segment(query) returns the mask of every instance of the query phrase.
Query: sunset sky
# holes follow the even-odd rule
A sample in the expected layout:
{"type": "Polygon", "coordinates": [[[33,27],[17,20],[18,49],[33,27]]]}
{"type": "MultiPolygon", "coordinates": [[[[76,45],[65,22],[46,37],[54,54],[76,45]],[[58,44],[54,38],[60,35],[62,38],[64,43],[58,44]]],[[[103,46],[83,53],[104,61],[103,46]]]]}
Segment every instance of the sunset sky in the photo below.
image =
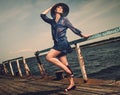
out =
{"type": "MultiPolygon", "coordinates": [[[[43,21],[40,17],[40,13],[51,6],[57,3],[61,2],[65,3],[70,7],[70,11],[68,17],[68,18],[73,25],[74,26],[79,29],[84,33],[82,34],[94,34],[120,26],[120,0],[0,0],[0,63],[1,63],[6,60],[11,59],[18,57],[24,56],[25,58],[34,56],[34,52],[37,50],[42,50],[52,46],[53,44],[52,40],[51,35],[50,25],[49,25],[43,21]]],[[[69,41],[74,40],[80,38],[71,31],[69,29],[67,32],[68,39],[69,41]]],[[[48,17],[50,17],[51,19],[51,17],[48,13],[48,17]]]]}

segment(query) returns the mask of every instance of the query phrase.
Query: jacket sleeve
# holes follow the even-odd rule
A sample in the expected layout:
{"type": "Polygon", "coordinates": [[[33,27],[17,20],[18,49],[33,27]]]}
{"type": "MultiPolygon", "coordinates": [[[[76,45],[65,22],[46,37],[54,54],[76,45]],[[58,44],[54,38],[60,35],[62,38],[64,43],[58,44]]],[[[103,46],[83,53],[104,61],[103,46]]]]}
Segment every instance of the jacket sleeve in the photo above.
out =
{"type": "Polygon", "coordinates": [[[40,14],[41,18],[46,22],[50,24],[52,23],[52,19],[49,18],[45,15],[47,14],[40,14]]]}
{"type": "Polygon", "coordinates": [[[82,37],[81,32],[82,34],[82,32],[73,26],[67,18],[65,18],[65,26],[72,30],[76,35],[77,33],[77,35],[82,37]]]}

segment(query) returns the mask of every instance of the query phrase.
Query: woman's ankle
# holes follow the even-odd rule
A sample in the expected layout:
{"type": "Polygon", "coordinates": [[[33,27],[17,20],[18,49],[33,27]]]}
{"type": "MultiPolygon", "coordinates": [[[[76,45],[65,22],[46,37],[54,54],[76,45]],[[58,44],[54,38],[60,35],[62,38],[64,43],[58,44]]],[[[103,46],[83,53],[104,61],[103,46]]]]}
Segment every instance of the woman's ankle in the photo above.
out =
{"type": "Polygon", "coordinates": [[[71,69],[70,65],[65,66],[71,71],[71,74],[69,75],[73,75],[73,71],[71,69]]]}

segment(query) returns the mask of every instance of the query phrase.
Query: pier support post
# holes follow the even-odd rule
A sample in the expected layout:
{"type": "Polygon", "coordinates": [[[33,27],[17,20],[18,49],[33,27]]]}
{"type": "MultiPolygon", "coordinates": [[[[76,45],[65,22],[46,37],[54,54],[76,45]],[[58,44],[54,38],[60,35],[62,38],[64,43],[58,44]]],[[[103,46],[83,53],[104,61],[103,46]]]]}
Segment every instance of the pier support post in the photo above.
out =
{"type": "Polygon", "coordinates": [[[87,76],[85,68],[83,56],[82,56],[80,48],[78,44],[75,44],[75,48],[77,53],[78,59],[80,65],[81,71],[84,81],[85,82],[87,82],[88,78],[87,80],[87,76]]]}
{"type": "Polygon", "coordinates": [[[3,64],[4,71],[7,76],[8,71],[5,64],[3,64]]]}
{"type": "Polygon", "coordinates": [[[42,77],[46,76],[45,75],[45,69],[44,71],[43,65],[38,63],[38,66],[42,77]]]}
{"type": "Polygon", "coordinates": [[[14,72],[12,66],[11,61],[9,61],[9,64],[12,76],[14,76],[14,72]]]}
{"type": "Polygon", "coordinates": [[[44,77],[45,77],[46,73],[45,74],[45,69],[44,68],[42,63],[41,65],[41,62],[38,55],[39,55],[37,51],[35,54],[35,55],[38,62],[38,66],[40,71],[41,76],[44,77]]]}
{"type": "Polygon", "coordinates": [[[22,78],[22,74],[21,69],[19,64],[19,60],[16,60],[18,69],[19,74],[22,78]]]}
{"type": "Polygon", "coordinates": [[[30,74],[30,70],[26,62],[24,56],[23,58],[23,62],[26,74],[28,77],[30,74]]]}

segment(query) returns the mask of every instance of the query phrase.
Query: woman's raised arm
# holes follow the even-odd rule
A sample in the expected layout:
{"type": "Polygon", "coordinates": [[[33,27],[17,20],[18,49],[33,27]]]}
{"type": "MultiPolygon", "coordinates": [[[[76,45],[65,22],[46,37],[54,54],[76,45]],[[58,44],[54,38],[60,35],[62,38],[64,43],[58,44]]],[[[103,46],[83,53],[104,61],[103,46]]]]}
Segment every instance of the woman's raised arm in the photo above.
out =
{"type": "Polygon", "coordinates": [[[52,7],[49,7],[49,8],[42,12],[42,14],[46,14],[50,11],[52,7]]]}

